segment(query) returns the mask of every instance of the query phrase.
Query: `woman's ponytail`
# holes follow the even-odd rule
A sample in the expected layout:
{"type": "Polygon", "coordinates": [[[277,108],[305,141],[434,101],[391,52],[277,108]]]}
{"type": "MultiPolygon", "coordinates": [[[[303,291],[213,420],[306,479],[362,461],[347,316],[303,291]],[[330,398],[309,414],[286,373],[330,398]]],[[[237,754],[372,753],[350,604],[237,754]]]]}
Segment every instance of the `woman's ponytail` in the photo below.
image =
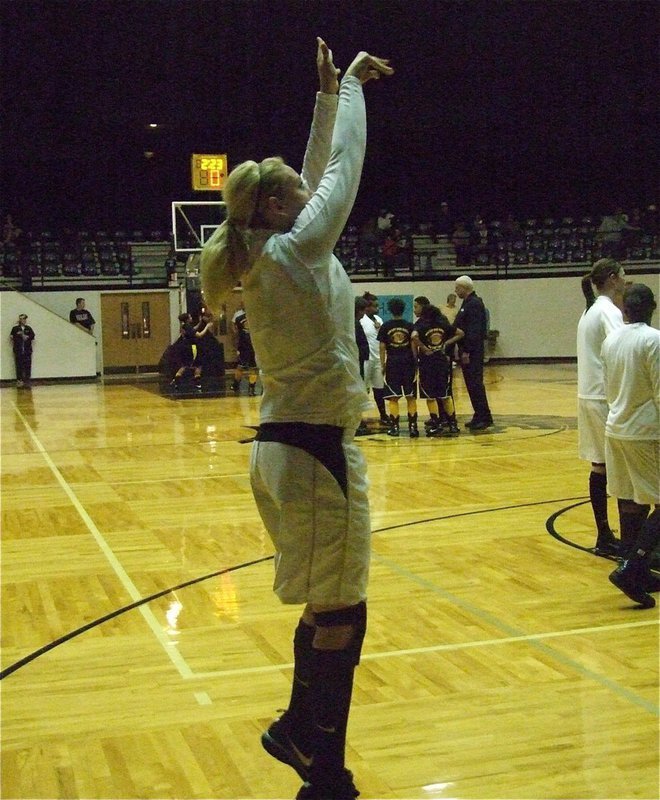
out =
{"type": "Polygon", "coordinates": [[[202,290],[206,304],[214,311],[218,311],[223,300],[241,280],[243,275],[250,269],[250,228],[263,227],[261,211],[262,202],[271,192],[276,190],[281,177],[282,158],[275,157],[265,159],[261,164],[251,161],[244,162],[235,167],[228,176],[223,192],[228,217],[216,230],[201,250],[200,265],[202,290]]]}

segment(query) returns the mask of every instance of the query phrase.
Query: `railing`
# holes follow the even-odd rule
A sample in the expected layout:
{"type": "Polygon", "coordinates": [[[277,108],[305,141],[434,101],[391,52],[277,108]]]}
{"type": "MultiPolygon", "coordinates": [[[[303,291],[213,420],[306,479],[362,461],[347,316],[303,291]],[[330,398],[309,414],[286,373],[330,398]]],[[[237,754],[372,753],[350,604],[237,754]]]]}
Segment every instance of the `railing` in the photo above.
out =
{"type": "Polygon", "coordinates": [[[401,238],[396,256],[385,259],[380,247],[372,241],[363,244],[355,231],[348,231],[339,241],[335,253],[353,279],[445,279],[467,273],[501,279],[516,277],[535,277],[582,274],[587,271],[592,263],[604,255],[613,255],[623,262],[630,271],[657,271],[660,255],[659,237],[643,236],[637,243],[619,247],[617,253],[612,253],[598,241],[594,234],[577,235],[573,233],[562,235],[550,232],[544,237],[535,232],[513,238],[498,237],[482,244],[468,243],[464,246],[455,247],[448,237],[413,234],[401,238]]]}
{"type": "Polygon", "coordinates": [[[39,239],[17,244],[0,244],[0,279],[5,286],[24,291],[65,288],[74,286],[124,288],[163,288],[167,286],[169,274],[177,268],[171,264],[171,248],[168,241],[139,241],[85,240],[67,244],[51,239],[39,239]]]}

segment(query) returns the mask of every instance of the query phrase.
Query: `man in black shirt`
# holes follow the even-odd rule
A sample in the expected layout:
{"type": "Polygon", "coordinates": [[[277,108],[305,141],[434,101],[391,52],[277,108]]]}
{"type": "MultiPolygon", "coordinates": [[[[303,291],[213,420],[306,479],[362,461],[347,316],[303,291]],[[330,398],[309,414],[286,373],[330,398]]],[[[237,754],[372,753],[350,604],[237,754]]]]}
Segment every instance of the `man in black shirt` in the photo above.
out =
{"type": "Polygon", "coordinates": [[[13,326],[10,333],[10,337],[12,342],[16,368],[17,387],[25,386],[29,388],[31,377],[32,349],[32,343],[35,337],[34,331],[27,323],[28,318],[26,314],[20,314],[17,325],[13,326]]]}
{"type": "Polygon", "coordinates": [[[484,348],[487,331],[487,314],[482,300],[475,293],[473,283],[469,275],[459,276],[455,283],[455,292],[463,302],[453,325],[463,333],[463,338],[459,341],[460,361],[466,386],[474,412],[472,420],[465,426],[473,431],[483,430],[494,425],[483,381],[484,348]]]}
{"type": "Polygon", "coordinates": [[[95,319],[89,311],[85,309],[85,302],[84,298],[76,298],[76,308],[71,311],[69,317],[71,323],[76,325],[90,334],[93,334],[95,319]]]}

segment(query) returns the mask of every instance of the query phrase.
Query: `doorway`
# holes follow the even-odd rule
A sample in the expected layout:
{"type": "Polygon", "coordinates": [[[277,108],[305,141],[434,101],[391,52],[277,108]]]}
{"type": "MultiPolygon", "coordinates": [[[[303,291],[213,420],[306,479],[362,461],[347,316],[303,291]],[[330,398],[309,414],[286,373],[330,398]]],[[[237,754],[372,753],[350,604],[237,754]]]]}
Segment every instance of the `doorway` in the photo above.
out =
{"type": "Polygon", "coordinates": [[[137,373],[158,371],[158,364],[165,350],[171,344],[169,292],[114,292],[101,295],[101,305],[103,329],[103,362],[104,373],[133,372],[137,373]]]}

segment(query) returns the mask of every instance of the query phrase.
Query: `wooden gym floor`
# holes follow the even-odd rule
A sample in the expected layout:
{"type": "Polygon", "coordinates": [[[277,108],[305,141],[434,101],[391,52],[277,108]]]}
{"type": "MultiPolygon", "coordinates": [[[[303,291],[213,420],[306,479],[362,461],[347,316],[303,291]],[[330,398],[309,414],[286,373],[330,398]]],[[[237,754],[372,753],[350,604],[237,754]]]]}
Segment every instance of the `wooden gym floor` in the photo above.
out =
{"type": "MultiPolygon", "coordinates": [[[[257,423],[259,398],[233,397],[174,401],[162,398],[147,384],[37,385],[30,391],[2,388],[2,642],[2,798],[293,798],[300,784],[294,772],[269,758],[259,745],[259,733],[288,701],[292,668],[291,637],[300,609],[281,606],[271,592],[272,550],[254,508],[247,473],[251,427],[257,423]]],[[[347,758],[363,798],[465,799],[472,798],[657,798],[658,792],[658,610],[639,611],[607,582],[613,563],[588,552],[595,536],[586,497],[588,467],[576,458],[574,365],[488,365],[485,374],[497,428],[448,440],[390,438],[379,432],[360,440],[369,464],[374,534],[368,634],[356,680],[347,758]]],[[[456,387],[459,415],[464,422],[470,409],[460,378],[456,387]]]]}

